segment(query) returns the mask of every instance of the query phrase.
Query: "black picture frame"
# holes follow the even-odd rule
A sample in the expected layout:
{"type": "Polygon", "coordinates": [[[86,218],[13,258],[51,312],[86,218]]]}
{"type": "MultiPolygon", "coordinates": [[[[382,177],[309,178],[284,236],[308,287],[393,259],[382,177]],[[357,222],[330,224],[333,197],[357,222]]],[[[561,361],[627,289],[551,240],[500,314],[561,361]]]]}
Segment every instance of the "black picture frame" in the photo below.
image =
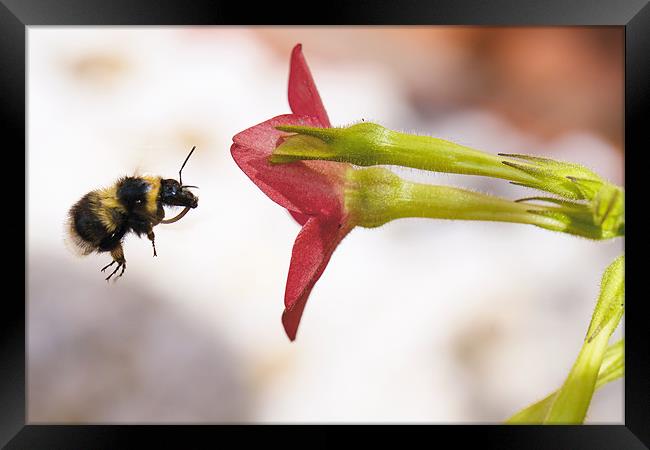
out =
{"type": "MultiPolygon", "coordinates": [[[[33,25],[255,25],[259,24],[348,25],[519,25],[526,26],[569,25],[620,26],[625,28],[625,182],[628,199],[633,199],[641,193],[642,142],[647,142],[648,126],[644,123],[647,117],[650,79],[650,8],[648,0],[558,0],[548,1],[518,0],[383,1],[329,2],[311,6],[305,3],[255,3],[254,7],[241,2],[144,0],[62,0],[52,1],[0,0],[0,78],[2,94],[0,123],[13,144],[5,149],[26,148],[26,27],[33,25]]],[[[286,431],[296,440],[286,444],[332,446],[341,441],[337,433],[354,431],[366,443],[375,440],[390,444],[404,444],[407,438],[417,438],[430,445],[452,441],[455,448],[474,441],[483,448],[590,449],[640,449],[650,447],[650,343],[642,307],[647,298],[635,295],[641,282],[638,276],[641,257],[641,246],[626,246],[626,283],[628,291],[625,319],[626,352],[625,399],[625,425],[561,426],[509,426],[501,425],[364,427],[326,426],[133,426],[88,425],[84,426],[30,425],[26,423],[26,359],[25,304],[16,295],[5,295],[0,316],[0,444],[10,449],[65,448],[127,448],[135,446],[134,438],[142,438],[151,448],[170,447],[175,441],[194,449],[200,440],[212,447],[224,444],[224,439],[236,438],[240,445],[251,439],[251,427],[262,439],[286,431]]],[[[628,237],[639,241],[635,208],[628,208],[628,237]]],[[[25,302],[27,297],[27,283],[25,274],[25,302]]],[[[25,187],[28,175],[25,164],[25,187]]]]}

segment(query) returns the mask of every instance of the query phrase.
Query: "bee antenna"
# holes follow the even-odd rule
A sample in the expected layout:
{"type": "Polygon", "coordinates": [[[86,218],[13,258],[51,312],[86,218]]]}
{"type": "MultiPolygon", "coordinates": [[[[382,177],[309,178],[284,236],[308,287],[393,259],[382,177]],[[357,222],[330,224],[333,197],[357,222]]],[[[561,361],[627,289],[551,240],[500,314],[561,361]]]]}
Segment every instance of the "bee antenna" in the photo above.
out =
{"type": "Polygon", "coordinates": [[[193,147],[188,155],[185,160],[179,172],[179,184],[183,185],[182,184],[182,177],[181,175],[182,171],[186,164],[196,147],[197,146],[193,146],[193,147]]]}

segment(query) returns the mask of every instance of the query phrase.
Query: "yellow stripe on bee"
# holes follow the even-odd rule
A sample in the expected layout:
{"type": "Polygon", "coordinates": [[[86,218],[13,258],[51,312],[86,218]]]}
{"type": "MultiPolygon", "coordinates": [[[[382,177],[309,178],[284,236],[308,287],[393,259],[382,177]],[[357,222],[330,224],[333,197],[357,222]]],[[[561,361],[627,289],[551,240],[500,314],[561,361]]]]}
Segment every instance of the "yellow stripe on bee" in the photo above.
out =
{"type": "Polygon", "coordinates": [[[118,201],[117,194],[117,188],[115,185],[108,188],[101,189],[96,192],[96,196],[90,200],[94,203],[98,203],[94,209],[102,223],[104,225],[108,232],[113,232],[119,226],[115,221],[112,211],[116,210],[121,213],[126,213],[125,207],[118,201]]]}
{"type": "Polygon", "coordinates": [[[160,190],[161,185],[162,177],[156,176],[143,176],[142,178],[146,180],[150,184],[150,189],[147,193],[147,197],[146,202],[147,211],[154,217],[157,213],[158,206],[157,201],[160,190]]]}

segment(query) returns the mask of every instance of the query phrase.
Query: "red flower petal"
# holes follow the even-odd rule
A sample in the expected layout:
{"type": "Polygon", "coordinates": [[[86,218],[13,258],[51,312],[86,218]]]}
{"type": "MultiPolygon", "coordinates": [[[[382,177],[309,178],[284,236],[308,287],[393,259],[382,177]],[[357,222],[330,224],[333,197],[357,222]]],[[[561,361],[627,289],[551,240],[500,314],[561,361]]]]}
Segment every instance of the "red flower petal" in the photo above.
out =
{"type": "Polygon", "coordinates": [[[304,225],[308,220],[310,216],[294,211],[290,210],[287,211],[291,214],[291,215],[300,225],[304,225]]]}
{"type": "Polygon", "coordinates": [[[280,125],[299,125],[315,127],[331,127],[330,122],[302,52],[300,43],[292,51],[289,77],[288,96],[291,109],[294,114],[279,116],[245,130],[233,137],[232,155],[237,164],[264,193],[287,210],[303,227],[294,244],[285,293],[285,310],[281,319],[289,339],[294,340],[305,305],[312,288],[322,274],[338,244],[354,226],[347,221],[344,208],[344,190],[347,171],[351,169],[352,165],[325,161],[302,161],[285,164],[272,164],[267,160],[287,134],[276,129],[280,125]]]}
{"type": "Polygon", "coordinates": [[[245,130],[233,137],[234,144],[231,148],[231,154],[238,165],[255,184],[275,202],[292,211],[307,215],[340,215],[343,207],[343,190],[345,172],[350,166],[346,164],[340,164],[323,161],[308,161],[283,164],[270,164],[268,158],[286,133],[276,130],[275,127],[281,125],[295,125],[318,126],[313,118],[293,115],[282,115],[245,130]]]}
{"type": "Polygon", "coordinates": [[[316,118],[322,127],[331,127],[327,113],[324,107],[308,66],[302,52],[302,47],[299,43],[293,49],[291,56],[288,90],[288,98],[291,111],[295,114],[310,116],[316,118]]]}
{"type": "Polygon", "coordinates": [[[284,114],[272,118],[242,131],[237,134],[233,137],[233,142],[241,146],[250,148],[251,150],[269,157],[280,143],[283,137],[290,134],[275,129],[275,127],[282,125],[296,125],[314,127],[322,127],[316,118],[294,114],[284,114]]]}
{"type": "Polygon", "coordinates": [[[298,235],[294,244],[285,293],[285,310],[282,316],[282,323],[290,340],[295,340],[297,331],[306,302],[313,287],[321,276],[330,259],[332,254],[337,246],[353,227],[342,217],[312,217],[307,222],[298,235]]]}

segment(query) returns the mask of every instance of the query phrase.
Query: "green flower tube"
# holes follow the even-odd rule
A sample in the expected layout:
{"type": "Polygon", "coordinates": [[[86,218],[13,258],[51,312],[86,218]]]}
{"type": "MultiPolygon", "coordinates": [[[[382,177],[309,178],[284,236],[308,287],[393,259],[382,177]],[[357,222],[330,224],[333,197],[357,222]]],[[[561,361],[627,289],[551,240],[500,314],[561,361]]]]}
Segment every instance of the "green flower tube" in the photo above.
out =
{"type": "Polygon", "coordinates": [[[278,126],[278,130],[295,133],[276,148],[270,162],[283,163],[299,160],[326,160],[351,163],[359,166],[396,165],[432,171],[484,176],[504,179],[516,184],[546,191],[573,200],[592,200],[604,185],[613,186],[592,171],[577,164],[555,161],[550,159],[516,154],[500,154],[494,155],[438,138],[397,132],[373,123],[364,122],[346,127],[324,128],[297,126],[278,126]]]}
{"type": "Polygon", "coordinates": [[[592,239],[607,239],[619,235],[602,229],[594,220],[591,210],[588,205],[565,201],[547,206],[513,201],[454,187],[423,184],[406,181],[384,168],[369,168],[363,169],[349,170],[344,194],[346,210],[356,225],[366,227],[377,227],[395,219],[417,217],[439,219],[495,221],[528,224],[555,231],[586,237],[592,239]]]}

